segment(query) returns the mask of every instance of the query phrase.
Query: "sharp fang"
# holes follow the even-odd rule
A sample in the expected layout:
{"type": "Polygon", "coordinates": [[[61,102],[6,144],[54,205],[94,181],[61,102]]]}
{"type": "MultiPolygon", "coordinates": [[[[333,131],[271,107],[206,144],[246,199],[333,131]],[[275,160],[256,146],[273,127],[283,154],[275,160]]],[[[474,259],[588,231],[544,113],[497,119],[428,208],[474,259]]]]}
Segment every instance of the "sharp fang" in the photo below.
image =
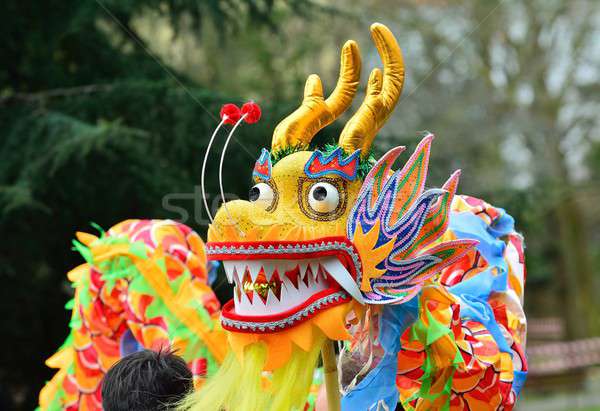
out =
{"type": "Polygon", "coordinates": [[[309,265],[307,262],[302,262],[302,261],[298,263],[299,271],[300,278],[302,279],[305,277],[307,269],[309,265]]]}
{"type": "Polygon", "coordinates": [[[283,272],[286,272],[294,270],[298,265],[295,261],[288,260],[284,260],[283,262],[282,260],[280,264],[282,268],[283,266],[283,272]]]}
{"type": "Polygon", "coordinates": [[[273,274],[274,273],[277,266],[274,262],[267,260],[263,261],[262,262],[264,271],[267,281],[270,281],[273,274]]]}
{"type": "Polygon", "coordinates": [[[245,313],[251,312],[252,308],[252,304],[245,292],[241,289],[240,295],[240,299],[239,304],[240,308],[240,312],[245,313]]]}
{"type": "Polygon", "coordinates": [[[246,268],[246,262],[242,261],[234,261],[233,264],[234,265],[237,276],[240,282],[240,284],[243,284],[246,268]]]}
{"type": "Polygon", "coordinates": [[[307,275],[306,280],[307,287],[310,289],[314,289],[316,285],[316,283],[312,274],[308,274],[310,275],[307,275]]]}
{"type": "Polygon", "coordinates": [[[360,304],[365,304],[363,297],[356,283],[351,275],[340,261],[335,257],[329,257],[321,260],[321,264],[330,276],[334,278],[336,282],[355,298],[360,304]]]}
{"type": "Polygon", "coordinates": [[[269,290],[267,296],[266,302],[266,306],[269,307],[273,308],[275,305],[279,303],[279,301],[275,295],[274,294],[272,290],[269,290]]]}
{"type": "Polygon", "coordinates": [[[319,270],[319,260],[313,260],[309,262],[310,267],[313,274],[315,277],[319,270]]]}
{"type": "Polygon", "coordinates": [[[251,277],[253,283],[255,282],[258,275],[262,266],[262,262],[257,260],[246,261],[246,263],[250,273],[250,277],[251,277]]]}
{"type": "Polygon", "coordinates": [[[320,269],[314,270],[314,272],[311,268],[311,273],[314,281],[316,284],[319,280],[318,279],[318,276],[320,269]]]}
{"type": "Polygon", "coordinates": [[[240,294],[242,293],[239,288],[236,287],[233,291],[233,298],[235,298],[235,304],[238,305],[240,304],[240,294]]]}
{"type": "Polygon", "coordinates": [[[225,272],[229,283],[233,283],[233,279],[234,271],[235,268],[233,263],[229,261],[224,261],[223,263],[225,272]]]}

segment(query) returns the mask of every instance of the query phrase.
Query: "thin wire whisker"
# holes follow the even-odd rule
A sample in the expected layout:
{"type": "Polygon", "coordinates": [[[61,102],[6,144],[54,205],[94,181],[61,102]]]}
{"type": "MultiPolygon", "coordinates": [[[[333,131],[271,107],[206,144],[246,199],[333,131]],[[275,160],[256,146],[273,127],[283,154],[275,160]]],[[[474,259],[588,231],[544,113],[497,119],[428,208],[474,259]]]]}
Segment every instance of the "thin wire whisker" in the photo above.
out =
{"type": "Polygon", "coordinates": [[[229,117],[225,114],[223,118],[214,131],[211,137],[207,146],[203,160],[201,172],[201,188],[203,199],[204,206],[211,224],[214,221],[212,216],[208,205],[205,187],[205,180],[206,168],[209,155],[212,145],[215,139],[218,132],[229,117]]]}
{"type": "Polygon", "coordinates": [[[244,234],[238,226],[236,221],[234,221],[232,216],[227,206],[224,192],[223,183],[223,167],[226,151],[235,131],[240,124],[244,121],[248,114],[249,113],[244,113],[241,117],[232,128],[228,135],[223,147],[221,154],[219,165],[219,183],[221,198],[223,203],[222,205],[226,212],[231,223],[235,226],[239,233],[242,237],[244,234]]]}

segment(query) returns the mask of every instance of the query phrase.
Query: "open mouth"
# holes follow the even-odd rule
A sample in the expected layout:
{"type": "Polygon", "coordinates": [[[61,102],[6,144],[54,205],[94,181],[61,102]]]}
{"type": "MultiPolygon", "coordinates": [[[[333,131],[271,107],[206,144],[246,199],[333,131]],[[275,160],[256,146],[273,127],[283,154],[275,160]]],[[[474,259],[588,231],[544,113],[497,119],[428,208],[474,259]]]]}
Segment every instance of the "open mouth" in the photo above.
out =
{"type": "Polygon", "coordinates": [[[363,300],[356,282],[360,280],[360,260],[357,252],[350,241],[343,237],[330,237],[311,241],[291,242],[287,241],[255,242],[208,242],[207,247],[208,260],[222,260],[228,280],[234,287],[234,298],[224,305],[222,312],[222,324],[225,329],[244,332],[268,332],[279,331],[311,317],[323,309],[350,301],[353,297],[359,301],[363,300]]]}

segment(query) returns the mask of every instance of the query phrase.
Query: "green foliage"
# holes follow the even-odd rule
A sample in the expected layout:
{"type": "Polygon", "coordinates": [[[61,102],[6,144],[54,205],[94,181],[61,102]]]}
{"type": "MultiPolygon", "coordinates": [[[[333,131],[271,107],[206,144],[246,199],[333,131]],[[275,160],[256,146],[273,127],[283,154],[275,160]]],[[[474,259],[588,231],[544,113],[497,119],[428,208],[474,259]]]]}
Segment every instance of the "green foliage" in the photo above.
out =
{"type": "MultiPolygon", "coordinates": [[[[65,338],[70,319],[62,306],[73,295],[64,273],[82,262],[81,256],[69,251],[71,239],[76,230],[90,231],[90,220],[106,228],[126,218],[187,218],[186,223],[204,235],[205,227],[198,186],[202,158],[209,137],[216,125],[220,104],[243,99],[224,95],[194,83],[150,55],[132,25],[133,20],[151,11],[167,17],[173,22],[186,18],[198,25],[205,21],[217,22],[223,36],[248,24],[271,26],[269,10],[279,2],[257,2],[249,0],[238,2],[69,1],[31,4],[15,1],[2,2],[0,10],[7,19],[0,29],[5,47],[0,50],[0,59],[8,63],[0,68],[0,227],[4,239],[0,254],[0,300],[2,304],[4,337],[1,349],[8,354],[0,359],[0,386],[25,396],[25,401],[18,405],[24,409],[34,409],[39,389],[53,372],[43,364],[65,338]],[[163,203],[170,193],[177,208],[166,209],[163,203]]],[[[285,104],[262,105],[266,114],[258,125],[241,127],[231,147],[224,178],[228,191],[234,194],[246,193],[253,165],[261,147],[268,145],[273,124],[290,105],[285,104]]],[[[207,173],[208,195],[217,194],[217,156],[225,134],[223,130],[211,156],[207,173]]],[[[216,293],[229,293],[228,288],[218,288],[216,293]]]]}
{"type": "Polygon", "coordinates": [[[287,146],[279,149],[271,153],[271,158],[273,166],[283,158],[291,154],[308,149],[305,145],[299,145],[287,146]]]}

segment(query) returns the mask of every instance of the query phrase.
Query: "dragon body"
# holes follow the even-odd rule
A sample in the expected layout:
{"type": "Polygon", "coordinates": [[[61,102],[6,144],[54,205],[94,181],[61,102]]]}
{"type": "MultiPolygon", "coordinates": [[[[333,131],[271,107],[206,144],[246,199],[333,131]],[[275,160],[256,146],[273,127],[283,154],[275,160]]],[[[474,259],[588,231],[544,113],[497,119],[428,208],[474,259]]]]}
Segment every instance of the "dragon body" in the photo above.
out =
{"type": "Polygon", "coordinates": [[[60,369],[40,393],[40,408],[44,410],[101,410],[101,381],[108,369],[123,356],[143,348],[158,350],[172,348],[185,358],[193,373],[195,385],[199,385],[209,375],[214,374],[225,353],[225,338],[218,322],[220,305],[208,283],[210,267],[206,260],[204,243],[198,235],[189,228],[173,221],[147,220],[127,220],[113,227],[99,237],[79,232],[75,247],[87,261],[67,274],[75,289],[75,296],[66,306],[72,310],[71,331],[66,341],[56,354],[47,360],[47,366],[60,369]]]}
{"type": "MultiPolygon", "coordinates": [[[[342,49],[340,76],[335,90],[325,99],[320,79],[314,74],[307,79],[302,105],[275,128],[270,151],[264,148],[254,167],[250,201],[237,200],[223,203],[210,226],[205,249],[194,234],[194,244],[181,247],[199,256],[192,271],[180,257],[178,266],[202,292],[169,303],[165,294],[152,297],[165,303],[149,313],[142,303],[136,315],[120,314],[120,327],[111,327],[114,347],[128,327],[138,344],[154,348],[153,339],[144,339],[141,317],[154,327],[158,318],[167,317],[158,327],[158,340],[187,345],[182,351],[189,362],[204,358],[222,364],[207,380],[180,408],[191,410],[236,410],[251,411],[304,409],[321,348],[331,340],[340,341],[339,368],[343,410],[393,410],[399,401],[408,410],[511,410],[528,372],[524,352],[526,324],[522,308],[525,277],[522,237],[515,231],[513,219],[504,211],[476,198],[456,194],[460,172],[454,172],[440,188],[425,188],[433,135],[427,133],[401,167],[394,166],[405,147],[393,148],[376,161],[369,153],[375,136],[391,114],[399,98],[404,80],[403,57],[394,36],[384,25],[374,24],[370,29],[385,68],[371,71],[364,101],[345,126],[336,144],[311,150],[310,143],[316,133],[339,117],[350,105],[359,83],[361,62],[357,44],[349,40],[342,49]],[[221,261],[228,280],[234,287],[233,299],[219,309],[205,279],[204,255],[208,262],[221,261]],[[198,309],[204,331],[200,332],[175,315],[176,323],[187,329],[182,338],[168,322],[174,306],[198,309]],[[226,338],[227,353],[216,354],[211,349],[213,338],[226,338]],[[213,321],[220,313],[220,325],[213,321]]],[[[148,259],[159,268],[152,271],[157,277],[165,277],[165,247],[146,244],[145,258],[125,253],[134,269],[133,276],[153,285],[139,266],[148,259]]],[[[58,380],[63,380],[64,366],[81,352],[77,345],[67,349],[58,380]]],[[[89,267],[97,266],[102,253],[93,252],[89,267]]],[[[113,355],[100,368],[105,369],[120,353],[113,347],[113,355]]],[[[85,305],[78,285],[75,305],[85,305]]],[[[167,275],[175,296],[178,282],[167,275]]],[[[128,279],[122,287],[132,289],[135,280],[128,279]]],[[[110,270],[100,277],[111,282],[110,270]]],[[[91,330],[83,331],[87,342],[91,330]]]]}

